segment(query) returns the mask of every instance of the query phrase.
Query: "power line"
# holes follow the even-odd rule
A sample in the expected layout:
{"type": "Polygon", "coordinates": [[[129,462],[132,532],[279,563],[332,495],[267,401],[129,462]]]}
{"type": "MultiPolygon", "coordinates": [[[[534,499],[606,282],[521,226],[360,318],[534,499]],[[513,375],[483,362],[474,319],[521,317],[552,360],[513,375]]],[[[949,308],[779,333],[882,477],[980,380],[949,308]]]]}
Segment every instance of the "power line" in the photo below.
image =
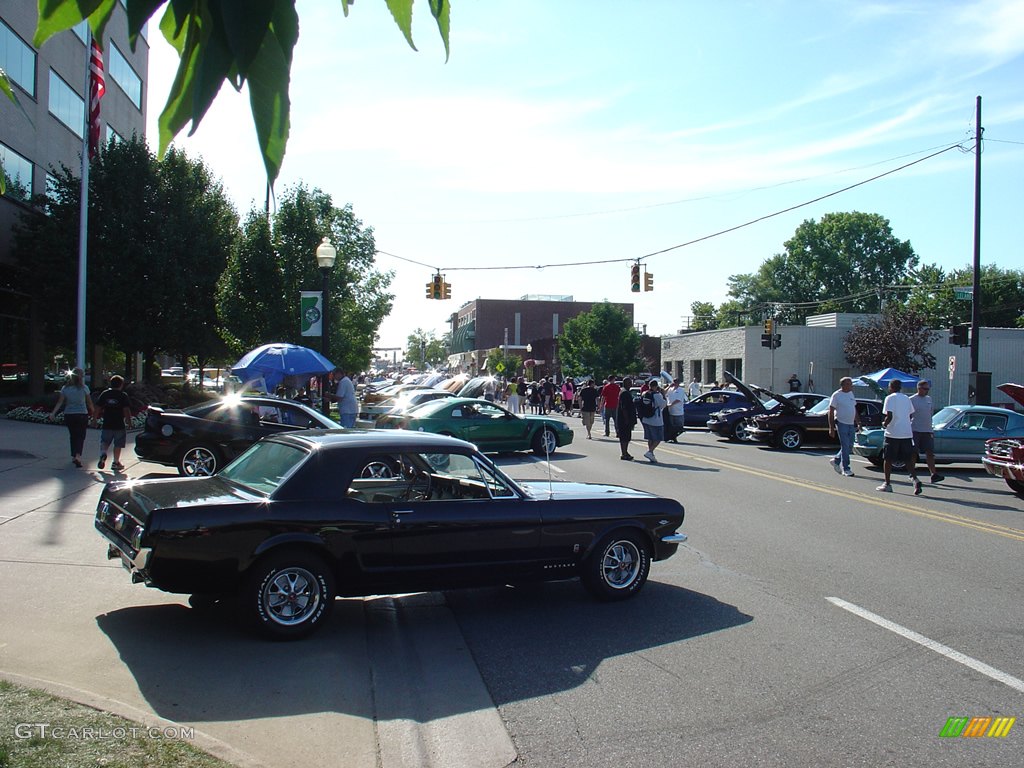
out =
{"type": "Polygon", "coordinates": [[[638,256],[581,261],[559,262],[531,265],[460,267],[437,267],[379,250],[376,252],[437,271],[452,272],[539,269],[583,266],[641,261],[714,238],[816,203],[878,180],[955,149],[965,150],[962,143],[957,143],[890,170],[804,202],[756,218],[734,226],[679,244],[638,256]]]}

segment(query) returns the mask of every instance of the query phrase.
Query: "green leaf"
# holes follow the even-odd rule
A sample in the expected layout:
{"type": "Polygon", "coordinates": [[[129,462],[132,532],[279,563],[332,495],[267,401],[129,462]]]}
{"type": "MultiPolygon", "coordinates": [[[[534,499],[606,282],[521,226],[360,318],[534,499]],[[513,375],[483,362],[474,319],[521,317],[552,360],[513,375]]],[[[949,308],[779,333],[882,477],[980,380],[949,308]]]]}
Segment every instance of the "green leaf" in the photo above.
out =
{"type": "Polygon", "coordinates": [[[185,18],[178,15],[173,1],[168,7],[161,22],[161,30],[169,43],[179,51],[179,66],[170,90],[167,102],[158,120],[159,138],[159,147],[158,154],[162,159],[167,148],[176,135],[191,119],[192,94],[196,77],[200,35],[198,21],[189,13],[185,18]]]}
{"type": "Polygon", "coordinates": [[[144,25],[166,0],[127,0],[126,9],[128,22],[129,42],[134,53],[138,38],[144,25]]]}
{"type": "Polygon", "coordinates": [[[222,0],[219,6],[227,46],[233,57],[238,72],[243,79],[248,76],[249,67],[259,51],[272,20],[276,0],[222,0]]]}
{"type": "Polygon", "coordinates": [[[102,42],[106,24],[110,18],[117,0],[38,0],[38,21],[33,43],[38,48],[55,34],[72,28],[84,19],[88,19],[94,36],[102,42]]]}
{"type": "Polygon", "coordinates": [[[438,25],[439,31],[445,46],[446,56],[446,62],[450,55],[449,42],[450,20],[450,0],[429,0],[431,11],[438,25]]]}
{"type": "Polygon", "coordinates": [[[267,34],[259,53],[252,64],[248,81],[251,109],[268,179],[271,185],[276,180],[283,162],[289,131],[289,116],[290,104],[289,95],[290,65],[298,28],[298,18],[293,6],[289,4],[277,4],[271,35],[267,34]]]}
{"type": "Polygon", "coordinates": [[[404,35],[408,43],[413,50],[417,50],[413,41],[411,28],[412,22],[412,18],[413,0],[386,0],[387,5],[396,23],[404,35]]]}

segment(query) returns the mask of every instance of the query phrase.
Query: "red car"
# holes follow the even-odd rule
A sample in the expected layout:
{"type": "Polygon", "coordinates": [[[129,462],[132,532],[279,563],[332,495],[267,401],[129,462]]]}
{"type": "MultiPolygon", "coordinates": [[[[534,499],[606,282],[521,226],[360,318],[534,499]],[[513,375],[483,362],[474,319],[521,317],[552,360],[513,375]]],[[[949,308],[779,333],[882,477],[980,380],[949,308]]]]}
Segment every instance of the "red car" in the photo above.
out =
{"type": "MultiPolygon", "coordinates": [[[[1024,437],[999,437],[986,440],[985,451],[982,461],[987,472],[994,476],[1003,478],[1012,491],[1024,498],[1024,437]]],[[[998,387],[999,390],[1009,395],[1018,403],[1024,405],[1024,386],[1016,384],[1003,384],[998,387]]]]}

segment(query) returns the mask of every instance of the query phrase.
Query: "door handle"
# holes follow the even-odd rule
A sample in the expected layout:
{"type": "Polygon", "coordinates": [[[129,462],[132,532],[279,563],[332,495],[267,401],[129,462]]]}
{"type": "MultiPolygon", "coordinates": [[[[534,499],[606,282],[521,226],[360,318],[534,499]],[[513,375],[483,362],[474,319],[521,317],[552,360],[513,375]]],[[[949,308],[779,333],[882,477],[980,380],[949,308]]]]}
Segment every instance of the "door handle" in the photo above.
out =
{"type": "Polygon", "coordinates": [[[392,514],[393,520],[396,524],[401,522],[401,516],[403,515],[412,514],[413,510],[393,510],[391,514],[392,514]]]}

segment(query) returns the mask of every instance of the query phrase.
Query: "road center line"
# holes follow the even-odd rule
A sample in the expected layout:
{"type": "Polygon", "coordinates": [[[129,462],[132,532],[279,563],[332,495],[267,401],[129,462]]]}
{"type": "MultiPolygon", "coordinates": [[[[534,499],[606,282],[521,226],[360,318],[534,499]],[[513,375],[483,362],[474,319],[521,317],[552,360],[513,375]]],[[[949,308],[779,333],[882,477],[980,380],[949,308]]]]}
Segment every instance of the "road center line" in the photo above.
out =
{"type": "Polygon", "coordinates": [[[668,453],[773,481],[808,489],[851,500],[863,502],[917,516],[953,524],[1024,542],[1024,530],[1003,525],[979,520],[936,510],[931,510],[907,503],[898,502],[879,495],[872,495],[858,491],[839,489],[817,481],[806,480],[784,475],[774,471],[762,470],[715,458],[689,453],[669,450],[668,453]]]}
{"type": "Polygon", "coordinates": [[[915,632],[856,605],[836,597],[825,597],[828,601],[841,608],[955,661],[979,672],[1024,694],[1024,681],[915,632]]]}

